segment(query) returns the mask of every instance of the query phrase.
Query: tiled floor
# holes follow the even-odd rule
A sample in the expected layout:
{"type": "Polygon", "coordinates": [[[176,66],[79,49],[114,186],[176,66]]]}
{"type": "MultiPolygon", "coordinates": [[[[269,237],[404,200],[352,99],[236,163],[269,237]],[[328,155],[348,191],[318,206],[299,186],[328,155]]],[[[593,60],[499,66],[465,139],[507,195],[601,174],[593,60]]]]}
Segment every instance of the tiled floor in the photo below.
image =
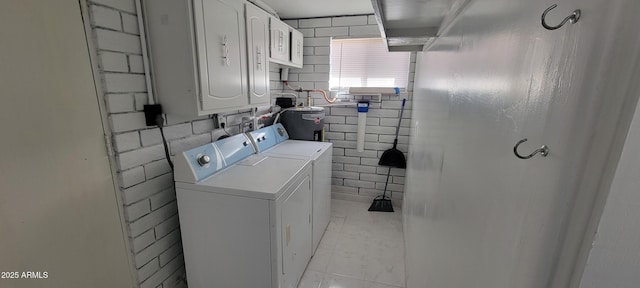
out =
{"type": "Polygon", "coordinates": [[[366,211],[371,204],[339,200],[332,200],[332,216],[331,221],[316,252],[300,282],[299,288],[396,288],[405,286],[404,277],[404,247],[401,217],[401,210],[395,207],[395,213],[381,212],[372,212],[366,211]]]}

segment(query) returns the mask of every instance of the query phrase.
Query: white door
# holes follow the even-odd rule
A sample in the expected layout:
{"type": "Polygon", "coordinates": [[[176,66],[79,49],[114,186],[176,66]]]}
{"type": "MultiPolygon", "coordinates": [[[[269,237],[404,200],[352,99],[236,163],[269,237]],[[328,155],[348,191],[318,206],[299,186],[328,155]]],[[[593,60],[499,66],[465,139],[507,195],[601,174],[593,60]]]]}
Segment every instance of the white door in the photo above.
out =
{"type": "Polygon", "coordinates": [[[280,287],[287,288],[295,288],[306,267],[311,255],[311,203],[312,199],[311,190],[311,180],[308,175],[295,189],[289,197],[282,202],[281,227],[282,235],[282,263],[283,267],[282,271],[284,284],[280,287]]]}
{"type": "Polygon", "coordinates": [[[591,150],[593,143],[604,143],[595,136],[602,130],[614,130],[616,125],[598,126],[600,119],[619,116],[603,114],[609,102],[619,101],[619,95],[607,95],[599,81],[616,78],[615,67],[607,66],[608,48],[614,46],[616,26],[622,22],[611,21],[624,1],[562,1],[546,17],[550,24],[557,24],[575,9],[582,9],[584,14],[580,22],[551,31],[540,26],[540,16],[553,2],[491,0],[472,3],[458,23],[444,36],[446,40],[419,56],[412,120],[412,132],[404,206],[407,255],[407,288],[430,287],[526,288],[547,287],[568,269],[559,254],[564,244],[575,250],[582,238],[565,243],[565,237],[571,236],[574,201],[598,188],[579,186],[585,175],[601,175],[604,168],[591,165],[592,159],[606,159],[609,149],[591,150]],[[529,140],[518,147],[518,152],[526,156],[544,144],[550,147],[549,157],[535,156],[528,160],[518,159],[513,152],[514,144],[525,137],[529,140]],[[600,173],[587,173],[588,169],[597,169],[600,173]]]}
{"type": "Polygon", "coordinates": [[[292,30],[291,33],[291,61],[293,65],[293,66],[301,68],[303,65],[303,41],[304,37],[302,33],[296,30],[292,30]]]}
{"type": "Polygon", "coordinates": [[[3,134],[0,146],[0,245],[0,272],[47,272],[47,279],[0,279],[0,287],[134,287],[133,276],[130,272],[129,256],[121,224],[101,119],[80,6],[77,0],[54,1],[17,0],[0,2],[0,74],[0,130],[3,134]]]}
{"type": "Polygon", "coordinates": [[[201,100],[202,110],[218,110],[246,105],[248,104],[246,77],[247,77],[244,10],[243,1],[237,0],[197,0],[194,4],[198,51],[201,87],[201,100]]]}
{"type": "Polygon", "coordinates": [[[249,83],[249,100],[251,105],[262,104],[267,104],[270,102],[269,93],[269,65],[268,61],[269,37],[269,18],[267,13],[247,2],[246,7],[247,35],[249,83]]]}

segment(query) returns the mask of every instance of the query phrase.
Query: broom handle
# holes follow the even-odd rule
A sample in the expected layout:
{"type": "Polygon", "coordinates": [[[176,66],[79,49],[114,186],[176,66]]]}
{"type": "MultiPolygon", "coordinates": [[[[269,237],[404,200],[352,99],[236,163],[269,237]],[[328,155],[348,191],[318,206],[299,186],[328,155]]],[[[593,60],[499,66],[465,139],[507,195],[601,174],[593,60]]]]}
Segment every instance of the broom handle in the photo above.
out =
{"type": "Polygon", "coordinates": [[[400,116],[398,124],[396,128],[396,131],[394,143],[394,148],[396,147],[398,139],[399,133],[399,131],[401,124],[402,119],[405,106],[406,101],[406,97],[405,99],[403,99],[400,116]]]}
{"type": "Polygon", "coordinates": [[[387,179],[386,177],[385,187],[383,193],[383,195],[382,199],[385,199],[386,197],[387,185],[388,185],[391,169],[391,167],[389,167],[388,170],[387,179]]]}

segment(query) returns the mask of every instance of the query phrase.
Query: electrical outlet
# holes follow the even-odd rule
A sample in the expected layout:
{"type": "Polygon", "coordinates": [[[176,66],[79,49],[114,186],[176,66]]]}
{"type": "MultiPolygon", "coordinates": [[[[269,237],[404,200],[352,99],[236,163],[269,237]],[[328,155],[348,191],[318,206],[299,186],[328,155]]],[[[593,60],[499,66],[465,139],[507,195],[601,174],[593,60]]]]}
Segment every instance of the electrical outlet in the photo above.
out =
{"type": "Polygon", "coordinates": [[[226,115],[216,114],[217,123],[218,127],[216,128],[226,128],[227,126],[227,122],[226,115]]]}

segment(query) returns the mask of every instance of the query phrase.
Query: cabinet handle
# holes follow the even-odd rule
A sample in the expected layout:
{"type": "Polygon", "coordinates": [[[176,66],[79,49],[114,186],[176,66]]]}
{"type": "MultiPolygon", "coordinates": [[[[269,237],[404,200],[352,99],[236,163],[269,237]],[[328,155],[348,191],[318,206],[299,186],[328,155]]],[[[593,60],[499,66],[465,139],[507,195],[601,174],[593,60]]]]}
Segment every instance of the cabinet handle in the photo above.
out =
{"type": "Polygon", "coordinates": [[[229,42],[227,37],[226,34],[223,38],[222,44],[223,50],[223,61],[225,66],[230,66],[229,47],[229,42]]]}
{"type": "Polygon", "coordinates": [[[284,31],[280,30],[279,33],[279,38],[278,49],[280,53],[284,53],[284,31]]]}
{"type": "Polygon", "coordinates": [[[261,46],[256,46],[257,65],[257,69],[258,71],[262,71],[262,53],[260,47],[261,46]]]}

